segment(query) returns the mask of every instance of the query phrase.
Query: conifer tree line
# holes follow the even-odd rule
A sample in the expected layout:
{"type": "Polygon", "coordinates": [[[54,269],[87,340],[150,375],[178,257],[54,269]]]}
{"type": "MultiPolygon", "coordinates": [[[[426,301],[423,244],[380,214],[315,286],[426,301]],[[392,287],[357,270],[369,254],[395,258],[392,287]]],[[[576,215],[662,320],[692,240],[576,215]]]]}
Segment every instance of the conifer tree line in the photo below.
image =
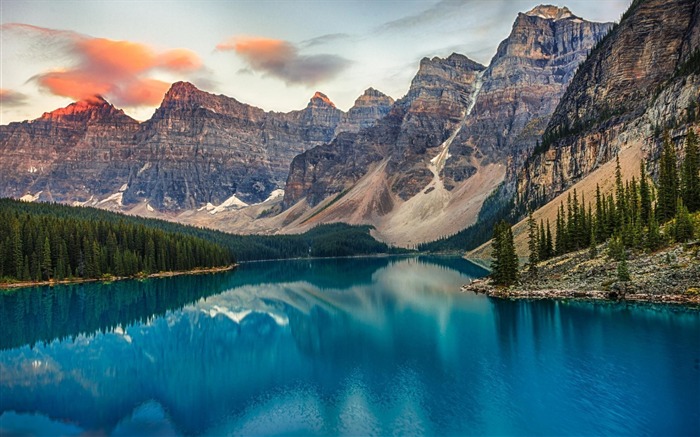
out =
{"type": "Polygon", "coordinates": [[[503,219],[496,224],[494,228],[492,248],[493,248],[492,256],[493,260],[491,266],[492,272],[490,276],[493,282],[497,285],[511,285],[517,282],[519,277],[518,272],[519,261],[515,250],[512,230],[510,224],[503,219]]]}
{"type": "Polygon", "coordinates": [[[197,237],[168,232],[152,227],[132,223],[82,219],[73,217],[32,214],[13,207],[13,201],[3,201],[0,211],[0,278],[23,281],[58,280],[69,278],[98,278],[104,275],[131,276],[141,272],[148,273],[228,265],[233,262],[230,252],[224,247],[197,237]]]}
{"type": "Polygon", "coordinates": [[[535,274],[537,262],[563,254],[588,248],[592,257],[597,255],[596,245],[611,239],[609,253],[619,261],[624,261],[626,248],[653,250],[659,249],[671,239],[678,242],[685,242],[694,237],[694,228],[690,213],[700,211],[700,158],[697,135],[690,129],[685,142],[685,156],[680,165],[674,147],[666,133],[660,158],[658,184],[655,185],[647,173],[645,163],[640,164],[639,179],[633,175],[631,180],[623,181],[619,160],[616,164],[614,193],[601,194],[600,186],[596,186],[595,200],[588,202],[574,190],[568,196],[566,203],[560,203],[555,224],[541,220],[538,226],[529,215],[529,270],[535,274]],[[665,235],[661,231],[661,224],[672,221],[665,235]]]}
{"type": "MultiPolygon", "coordinates": [[[[666,132],[660,159],[658,183],[654,183],[646,171],[645,162],[640,163],[639,179],[635,176],[624,182],[618,157],[616,164],[614,193],[602,194],[599,186],[596,186],[595,200],[587,200],[574,189],[559,206],[555,223],[542,220],[537,224],[530,213],[528,217],[528,272],[536,275],[538,263],[556,256],[588,248],[591,257],[597,256],[597,244],[610,240],[608,254],[619,262],[618,277],[622,280],[630,280],[626,259],[627,249],[657,250],[670,241],[685,242],[696,236],[691,213],[700,211],[700,153],[696,133],[691,128],[686,137],[684,159],[679,163],[674,146],[666,132]],[[671,221],[665,232],[661,232],[661,225],[671,221]]],[[[493,240],[493,258],[491,279],[498,285],[511,285],[517,282],[518,264],[510,226],[502,220],[494,227],[493,240]]]]}

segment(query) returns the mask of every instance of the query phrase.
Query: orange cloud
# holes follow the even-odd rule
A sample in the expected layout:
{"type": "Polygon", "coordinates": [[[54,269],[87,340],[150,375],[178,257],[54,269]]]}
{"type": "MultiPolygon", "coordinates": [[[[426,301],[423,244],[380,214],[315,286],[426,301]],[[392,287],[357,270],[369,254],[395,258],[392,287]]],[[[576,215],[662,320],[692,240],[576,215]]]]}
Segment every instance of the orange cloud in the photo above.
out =
{"type": "Polygon", "coordinates": [[[158,105],[169,88],[171,84],[158,80],[146,78],[132,82],[126,87],[120,91],[120,98],[123,105],[130,106],[140,106],[138,105],[153,106],[158,105]]]}
{"type": "Polygon", "coordinates": [[[245,60],[252,70],[259,71],[281,79],[290,84],[300,84],[313,85],[333,78],[348,66],[352,62],[339,56],[326,54],[316,55],[303,55],[299,53],[299,49],[291,43],[283,40],[260,37],[232,37],[217,45],[216,49],[220,51],[234,51],[245,60]]]}
{"type": "Polygon", "coordinates": [[[149,76],[157,70],[181,74],[196,72],[202,68],[202,61],[193,51],[178,48],[160,52],[145,44],[129,41],[112,40],[104,38],[94,38],[67,31],[55,30],[20,24],[8,24],[1,26],[3,30],[13,31],[23,37],[33,37],[41,41],[60,42],[64,52],[57,55],[67,55],[72,64],[62,68],[36,75],[33,79],[44,89],[56,95],[78,99],[85,99],[95,95],[103,95],[117,105],[130,106],[150,106],[159,104],[169,85],[149,76]]]}
{"type": "Polygon", "coordinates": [[[87,99],[95,95],[107,95],[111,94],[112,86],[110,83],[99,79],[88,73],[76,70],[60,71],[44,73],[35,78],[41,87],[48,90],[52,93],[60,96],[69,97],[79,100],[83,99],[87,99]]]}
{"type": "Polygon", "coordinates": [[[155,63],[156,57],[152,49],[143,44],[127,41],[116,41],[100,38],[82,40],[77,43],[74,49],[83,59],[89,68],[102,71],[105,73],[114,75],[127,74],[139,74],[153,67],[155,63]]]}
{"type": "Polygon", "coordinates": [[[158,56],[157,61],[158,66],[165,69],[175,71],[181,71],[185,72],[198,70],[202,67],[202,63],[199,57],[192,51],[185,49],[173,49],[158,56]]]}

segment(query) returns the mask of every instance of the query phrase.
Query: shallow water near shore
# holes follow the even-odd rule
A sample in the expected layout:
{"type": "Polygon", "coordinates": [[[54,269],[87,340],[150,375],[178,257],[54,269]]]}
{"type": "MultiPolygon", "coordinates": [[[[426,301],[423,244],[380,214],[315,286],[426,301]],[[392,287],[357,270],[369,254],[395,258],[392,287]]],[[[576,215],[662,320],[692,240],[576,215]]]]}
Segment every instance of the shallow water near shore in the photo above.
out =
{"type": "Polygon", "coordinates": [[[23,289],[0,295],[0,434],[42,435],[229,435],[233,434],[356,435],[696,435],[700,434],[700,311],[665,305],[572,301],[509,301],[459,292],[460,285],[486,272],[461,258],[415,258],[365,258],[281,261],[243,264],[236,271],[217,274],[23,289]]]}

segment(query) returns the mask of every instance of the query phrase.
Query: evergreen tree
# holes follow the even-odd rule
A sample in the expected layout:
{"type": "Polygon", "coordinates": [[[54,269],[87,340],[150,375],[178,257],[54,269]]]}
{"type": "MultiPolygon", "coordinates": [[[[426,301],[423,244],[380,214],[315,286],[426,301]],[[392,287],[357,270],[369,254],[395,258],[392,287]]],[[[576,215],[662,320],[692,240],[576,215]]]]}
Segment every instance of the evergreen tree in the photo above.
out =
{"type": "Polygon", "coordinates": [[[600,191],[600,188],[598,184],[596,184],[596,209],[595,230],[597,239],[603,240],[607,237],[606,232],[606,225],[607,221],[606,214],[606,205],[600,191]]]}
{"type": "Polygon", "coordinates": [[[504,222],[502,221],[495,224],[494,226],[492,240],[492,253],[491,272],[490,277],[495,284],[502,285],[505,283],[505,278],[506,262],[504,257],[503,248],[504,244],[503,241],[505,236],[501,224],[504,222]]]}
{"type": "Polygon", "coordinates": [[[53,273],[52,263],[51,250],[50,244],[48,236],[45,236],[42,251],[42,260],[41,265],[42,279],[47,280],[51,278],[53,273]]]}
{"type": "Polygon", "coordinates": [[[646,248],[651,251],[655,251],[661,246],[662,242],[662,237],[660,231],[659,224],[655,217],[653,209],[650,213],[649,223],[647,227],[646,240],[646,248]]]}
{"type": "Polygon", "coordinates": [[[618,228],[619,222],[618,217],[618,213],[616,209],[615,202],[612,193],[609,193],[607,197],[607,212],[606,217],[607,219],[606,234],[605,238],[608,238],[613,235],[618,228]]]}
{"type": "Polygon", "coordinates": [[[659,180],[657,206],[657,218],[662,222],[667,221],[674,217],[676,211],[678,192],[678,177],[676,165],[676,157],[675,148],[671,142],[667,131],[664,136],[663,147],[659,165],[659,180]]]}
{"type": "Polygon", "coordinates": [[[646,173],[644,160],[640,164],[640,213],[641,219],[643,226],[648,226],[650,221],[650,217],[652,212],[651,192],[646,173]]]}
{"type": "Polygon", "coordinates": [[[589,256],[592,260],[598,256],[597,246],[596,235],[594,228],[591,228],[590,241],[589,252],[589,256]]]}
{"type": "Polygon", "coordinates": [[[532,211],[528,215],[528,244],[529,254],[528,265],[528,269],[531,274],[536,275],[537,273],[537,265],[539,261],[539,242],[538,229],[535,221],[532,215],[532,211]]]}
{"type": "Polygon", "coordinates": [[[549,219],[547,219],[546,232],[546,257],[547,259],[551,258],[554,254],[554,252],[552,236],[549,219]]]}
{"type": "Polygon", "coordinates": [[[615,188],[616,208],[618,216],[618,225],[621,225],[624,221],[624,217],[626,214],[626,202],[625,189],[622,177],[621,166],[620,168],[619,156],[616,156],[615,181],[615,188]]]}
{"type": "Polygon", "coordinates": [[[547,249],[546,232],[543,220],[541,218],[539,227],[538,248],[538,259],[542,261],[548,259],[547,249]]]}
{"type": "Polygon", "coordinates": [[[700,211],[700,153],[698,149],[698,141],[695,132],[690,128],[686,137],[685,156],[682,166],[681,179],[681,185],[680,189],[682,198],[685,205],[690,212],[700,211]]]}
{"type": "Polygon", "coordinates": [[[688,210],[683,203],[684,202],[679,197],[673,230],[674,239],[678,242],[685,242],[693,238],[694,234],[694,227],[688,210]]]}
{"type": "Polygon", "coordinates": [[[24,253],[19,220],[13,217],[10,228],[11,232],[10,240],[12,247],[12,251],[14,263],[14,275],[17,279],[24,280],[29,279],[24,274],[24,253]]]}
{"type": "Polygon", "coordinates": [[[610,238],[608,245],[608,256],[617,261],[621,261],[626,255],[626,250],[624,244],[622,240],[619,236],[614,236],[610,238]]]}
{"type": "Polygon", "coordinates": [[[566,222],[564,210],[563,201],[557,213],[556,226],[556,254],[561,255],[567,252],[566,229],[566,222]]]}
{"type": "Polygon", "coordinates": [[[629,282],[631,279],[628,265],[626,256],[623,256],[618,264],[617,269],[617,276],[619,281],[624,282],[629,282]]]}
{"type": "Polygon", "coordinates": [[[491,277],[496,285],[510,286],[516,283],[518,279],[519,262],[515,250],[511,226],[506,222],[502,220],[494,227],[493,242],[493,253],[492,272],[491,277]]]}

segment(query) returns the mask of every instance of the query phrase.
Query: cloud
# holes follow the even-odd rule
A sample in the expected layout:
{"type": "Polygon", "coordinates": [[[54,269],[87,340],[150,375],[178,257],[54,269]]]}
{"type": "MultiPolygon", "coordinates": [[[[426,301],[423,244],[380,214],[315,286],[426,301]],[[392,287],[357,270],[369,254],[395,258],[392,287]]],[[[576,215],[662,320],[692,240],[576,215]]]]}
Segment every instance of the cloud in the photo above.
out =
{"type": "Polygon", "coordinates": [[[134,107],[157,105],[169,87],[168,83],[152,78],[153,73],[159,71],[181,74],[195,73],[202,69],[202,61],[193,51],[179,48],[160,52],[145,44],[129,41],[122,41],[91,37],[68,31],[56,30],[21,24],[8,24],[2,26],[2,31],[11,31],[35,41],[44,41],[54,47],[61,47],[60,53],[55,54],[55,59],[63,59],[68,65],[38,74],[30,79],[52,94],[77,99],[86,99],[96,95],[103,95],[117,105],[134,107]]]}
{"type": "Polygon", "coordinates": [[[478,17],[480,27],[497,25],[496,19],[502,21],[504,17],[510,17],[512,13],[509,9],[528,6],[529,2],[509,0],[442,0],[432,6],[416,14],[407,16],[384,23],[374,30],[379,33],[393,31],[413,31],[417,27],[438,25],[446,20],[458,17],[470,18],[478,17]]]}
{"type": "Polygon", "coordinates": [[[429,8],[417,14],[407,16],[384,23],[376,30],[381,31],[388,31],[409,29],[428,24],[438,21],[450,16],[457,10],[470,1],[468,0],[442,0],[429,8]]]}
{"type": "Polygon", "coordinates": [[[330,54],[302,55],[296,46],[287,41],[260,37],[233,37],[215,46],[218,51],[233,51],[245,60],[251,70],[260,72],[280,79],[289,84],[297,84],[312,85],[332,79],[349,66],[353,62],[339,56],[330,54]]]}
{"type": "Polygon", "coordinates": [[[327,34],[323,35],[303,41],[299,44],[304,48],[308,48],[321,45],[324,45],[328,43],[350,39],[352,37],[346,33],[334,33],[332,34],[327,34]]]}
{"type": "Polygon", "coordinates": [[[22,106],[27,102],[27,97],[25,94],[12,90],[8,89],[0,88],[0,106],[5,107],[15,107],[22,106]]]}

